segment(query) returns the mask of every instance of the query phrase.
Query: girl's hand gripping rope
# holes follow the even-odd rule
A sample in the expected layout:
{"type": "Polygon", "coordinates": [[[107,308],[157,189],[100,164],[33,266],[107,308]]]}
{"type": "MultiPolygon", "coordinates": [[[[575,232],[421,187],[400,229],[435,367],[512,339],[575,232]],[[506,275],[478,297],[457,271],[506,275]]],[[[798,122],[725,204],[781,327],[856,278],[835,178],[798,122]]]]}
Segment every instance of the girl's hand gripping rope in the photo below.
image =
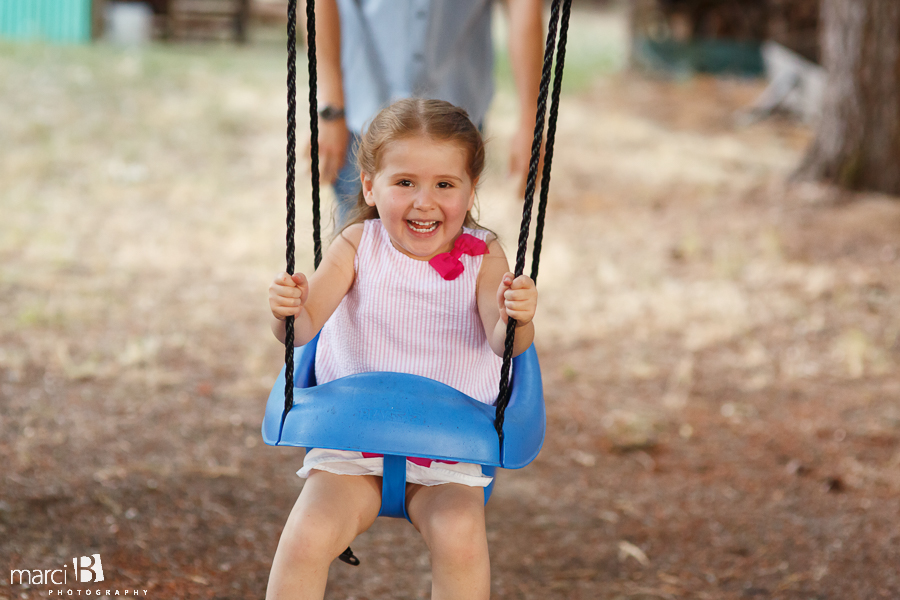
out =
{"type": "Polygon", "coordinates": [[[497,297],[501,319],[505,325],[510,317],[516,319],[516,327],[522,327],[531,322],[534,317],[536,310],[538,294],[534,281],[525,274],[515,278],[513,273],[507,272],[503,277],[497,293],[497,297]]]}
{"type": "Polygon", "coordinates": [[[279,275],[269,287],[269,304],[274,317],[280,321],[284,321],[289,316],[298,316],[303,308],[309,293],[309,285],[306,277],[301,272],[290,275],[286,272],[279,275]]]}

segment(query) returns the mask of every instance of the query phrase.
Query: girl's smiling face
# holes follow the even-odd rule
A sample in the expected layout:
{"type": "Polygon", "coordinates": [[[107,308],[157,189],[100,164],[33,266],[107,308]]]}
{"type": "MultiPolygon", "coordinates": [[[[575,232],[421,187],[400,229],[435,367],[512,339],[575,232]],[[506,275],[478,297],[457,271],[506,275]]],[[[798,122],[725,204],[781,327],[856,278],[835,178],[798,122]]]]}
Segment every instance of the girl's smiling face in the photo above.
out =
{"type": "Polygon", "coordinates": [[[427,260],[440,253],[449,251],[460,232],[468,212],[474,206],[476,181],[472,179],[467,169],[468,155],[460,145],[451,141],[440,141],[421,136],[409,136],[392,141],[382,151],[379,171],[373,176],[361,173],[362,189],[366,203],[377,208],[380,218],[396,249],[416,260],[427,260]]]}

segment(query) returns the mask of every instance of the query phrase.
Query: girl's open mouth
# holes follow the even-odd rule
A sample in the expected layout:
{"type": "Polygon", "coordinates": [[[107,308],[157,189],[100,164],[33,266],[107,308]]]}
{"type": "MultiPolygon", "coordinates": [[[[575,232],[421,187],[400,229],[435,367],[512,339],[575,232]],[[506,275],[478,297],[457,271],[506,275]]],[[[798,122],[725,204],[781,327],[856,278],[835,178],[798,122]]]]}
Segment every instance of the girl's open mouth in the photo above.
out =
{"type": "Polygon", "coordinates": [[[435,231],[440,224],[440,221],[430,221],[410,220],[406,221],[408,227],[415,232],[425,234],[435,231]]]}

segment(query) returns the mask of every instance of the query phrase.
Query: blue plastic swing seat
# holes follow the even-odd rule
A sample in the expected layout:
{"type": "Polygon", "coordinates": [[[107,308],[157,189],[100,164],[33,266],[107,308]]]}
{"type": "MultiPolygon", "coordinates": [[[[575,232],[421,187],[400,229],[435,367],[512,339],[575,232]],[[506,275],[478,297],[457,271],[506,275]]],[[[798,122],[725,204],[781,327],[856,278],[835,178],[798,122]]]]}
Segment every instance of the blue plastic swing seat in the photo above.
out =
{"type": "MultiPolygon", "coordinates": [[[[362,373],[316,386],[314,367],[318,336],[295,352],[293,408],[284,416],[285,369],[283,368],[270,394],[262,427],[265,444],[379,453],[385,456],[381,516],[408,518],[405,507],[406,461],[407,456],[481,464],[485,474],[493,477],[496,467],[515,469],[524,467],[537,456],[543,444],[546,422],[540,369],[534,346],[513,359],[512,391],[504,422],[504,441],[501,449],[494,425],[495,408],[484,404],[445,384],[416,375],[387,372],[362,373]]],[[[492,484],[484,490],[486,503],[492,490],[492,484]]]]}

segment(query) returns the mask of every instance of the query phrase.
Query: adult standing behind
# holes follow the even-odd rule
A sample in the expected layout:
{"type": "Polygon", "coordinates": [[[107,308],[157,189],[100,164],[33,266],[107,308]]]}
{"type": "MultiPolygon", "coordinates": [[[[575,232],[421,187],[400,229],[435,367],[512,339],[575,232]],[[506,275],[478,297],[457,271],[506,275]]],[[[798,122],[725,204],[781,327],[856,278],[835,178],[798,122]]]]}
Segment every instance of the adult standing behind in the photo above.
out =
{"type": "MultiPolygon", "coordinates": [[[[334,186],[337,202],[336,224],[344,223],[361,185],[353,154],[357,135],[380,109],[398,99],[411,96],[441,99],[465,108],[473,122],[482,127],[494,92],[494,62],[491,29],[493,0],[316,0],[320,179],[334,186]]],[[[508,175],[516,179],[523,196],[534,133],[534,124],[543,53],[542,0],[505,0],[509,31],[509,53],[519,105],[518,125],[511,141],[508,175]]]]}

